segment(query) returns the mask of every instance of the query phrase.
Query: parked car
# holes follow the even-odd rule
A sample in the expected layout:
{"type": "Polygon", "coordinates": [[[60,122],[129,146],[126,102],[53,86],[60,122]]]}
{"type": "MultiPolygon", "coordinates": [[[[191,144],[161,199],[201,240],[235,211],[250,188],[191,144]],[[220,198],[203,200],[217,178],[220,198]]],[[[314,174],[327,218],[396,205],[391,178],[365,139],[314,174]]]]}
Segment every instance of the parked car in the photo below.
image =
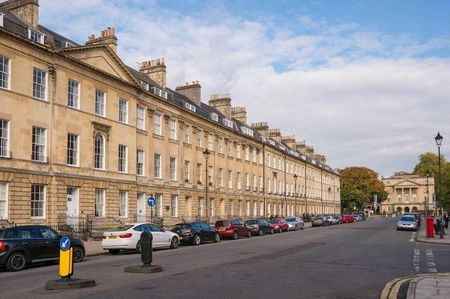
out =
{"type": "Polygon", "coordinates": [[[323,219],[324,221],[323,217],[319,216],[320,217],[312,217],[311,221],[312,227],[321,226],[323,225],[323,219]]]}
{"type": "Polygon", "coordinates": [[[324,216],[324,221],[325,225],[330,225],[334,224],[334,220],[333,216],[327,215],[329,216],[324,216]]]}
{"type": "Polygon", "coordinates": [[[361,215],[357,214],[353,214],[354,219],[355,217],[356,222],[360,222],[364,220],[363,219],[361,215]]]}
{"type": "Polygon", "coordinates": [[[283,218],[275,218],[271,220],[270,219],[270,223],[273,228],[275,232],[280,232],[287,231],[289,230],[289,226],[285,219],[283,218]]]}
{"type": "Polygon", "coordinates": [[[274,230],[270,223],[267,220],[263,219],[253,219],[245,221],[245,224],[250,230],[253,235],[257,235],[261,236],[265,234],[273,234],[274,230]]]}
{"type": "Polygon", "coordinates": [[[416,217],[412,215],[405,215],[401,217],[397,224],[397,230],[412,230],[416,231],[418,228],[418,222],[416,221],[416,217]]]}
{"type": "Polygon", "coordinates": [[[336,216],[333,216],[333,220],[332,224],[341,224],[342,222],[342,217],[338,215],[334,215],[336,216]]]}
{"type": "Polygon", "coordinates": [[[418,226],[420,226],[421,222],[420,214],[418,213],[405,213],[404,216],[410,215],[415,217],[418,224],[418,226]]]}
{"type": "MultiPolygon", "coordinates": [[[[22,270],[31,263],[54,261],[59,259],[60,244],[61,235],[51,228],[43,225],[27,225],[7,228],[0,228],[0,267],[5,267],[10,271],[18,271],[22,270]]],[[[74,262],[79,262],[83,261],[85,254],[85,248],[83,242],[79,239],[73,239],[73,258],[74,262]]]]}
{"type": "Polygon", "coordinates": [[[342,216],[342,223],[353,223],[357,221],[354,215],[346,215],[342,216]]]}
{"type": "Polygon", "coordinates": [[[251,237],[252,233],[248,227],[239,219],[233,219],[229,220],[220,220],[216,221],[215,226],[221,238],[228,238],[237,239],[240,237],[251,237]]]}
{"type": "Polygon", "coordinates": [[[189,223],[182,223],[176,224],[174,228],[171,231],[175,233],[180,237],[180,241],[186,243],[190,243],[194,245],[199,245],[205,241],[220,242],[220,236],[216,229],[205,222],[191,222],[189,223]]]}
{"type": "Polygon", "coordinates": [[[299,217],[288,217],[285,219],[288,224],[288,230],[303,230],[304,228],[304,221],[299,217]]]}
{"type": "Polygon", "coordinates": [[[127,224],[116,227],[103,233],[103,239],[101,244],[103,249],[108,251],[112,254],[117,254],[122,250],[135,250],[139,252],[141,251],[140,239],[142,232],[147,232],[151,233],[153,238],[152,243],[153,248],[169,248],[174,249],[178,247],[180,243],[180,239],[178,235],[170,231],[166,231],[157,225],[152,223],[136,223],[134,224],[127,224]]]}
{"type": "Polygon", "coordinates": [[[357,221],[365,221],[366,219],[364,212],[356,212],[352,214],[356,217],[357,221]]]}

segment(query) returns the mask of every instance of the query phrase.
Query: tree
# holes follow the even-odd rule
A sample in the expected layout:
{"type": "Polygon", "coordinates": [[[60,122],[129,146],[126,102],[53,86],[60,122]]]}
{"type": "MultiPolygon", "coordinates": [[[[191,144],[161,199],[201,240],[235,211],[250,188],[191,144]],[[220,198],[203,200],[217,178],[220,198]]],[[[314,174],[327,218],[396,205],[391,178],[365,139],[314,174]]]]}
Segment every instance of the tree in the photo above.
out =
{"type": "Polygon", "coordinates": [[[341,199],[342,207],[351,210],[357,209],[360,210],[373,202],[373,196],[377,193],[378,202],[385,200],[387,196],[384,185],[378,178],[378,174],[374,171],[365,167],[347,167],[347,168],[340,170],[341,182],[341,199]]]}
{"type": "MultiPolygon", "coordinates": [[[[426,176],[427,172],[435,181],[435,192],[437,195],[438,189],[438,185],[439,181],[438,176],[438,155],[430,152],[427,152],[420,155],[418,164],[414,167],[414,174],[422,176],[426,176]]],[[[441,200],[445,208],[450,208],[450,163],[446,160],[445,156],[441,155],[441,200]]]]}

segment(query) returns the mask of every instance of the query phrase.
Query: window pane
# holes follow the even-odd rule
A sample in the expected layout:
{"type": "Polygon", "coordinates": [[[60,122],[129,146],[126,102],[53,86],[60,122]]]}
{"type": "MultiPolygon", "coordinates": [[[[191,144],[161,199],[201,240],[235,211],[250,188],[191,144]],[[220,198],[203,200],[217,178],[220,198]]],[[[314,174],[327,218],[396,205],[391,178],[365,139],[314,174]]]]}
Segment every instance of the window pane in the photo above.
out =
{"type": "Polygon", "coordinates": [[[31,192],[31,217],[43,218],[44,217],[45,197],[45,186],[39,185],[32,185],[31,192]]]}
{"type": "Polygon", "coordinates": [[[69,133],[67,139],[67,164],[72,165],[78,165],[78,136],[74,134],[69,133]]]}
{"type": "Polygon", "coordinates": [[[38,127],[33,127],[32,134],[32,160],[37,161],[45,162],[47,158],[46,155],[46,129],[38,127]]]}
{"type": "Polygon", "coordinates": [[[79,82],[73,80],[69,80],[68,83],[68,105],[69,107],[78,108],[79,106],[79,82]]]}
{"type": "Polygon", "coordinates": [[[7,184],[5,183],[0,183],[0,219],[6,219],[8,214],[8,207],[7,188],[7,184]]]}
{"type": "Polygon", "coordinates": [[[95,113],[98,115],[105,116],[105,93],[101,90],[96,90],[95,109],[95,113]]]}
{"type": "Polygon", "coordinates": [[[9,58],[2,56],[0,56],[0,88],[8,88],[9,86],[9,62],[10,62],[9,58]]]}
{"type": "Polygon", "coordinates": [[[0,156],[3,157],[9,157],[9,121],[7,120],[0,119],[0,156]]]}
{"type": "Polygon", "coordinates": [[[94,140],[95,144],[94,155],[94,167],[97,169],[104,169],[104,136],[99,133],[97,133],[94,140]]]}
{"type": "Polygon", "coordinates": [[[95,198],[95,216],[98,217],[104,217],[104,210],[105,194],[105,190],[100,189],[96,189],[95,198]]]}
{"type": "Polygon", "coordinates": [[[37,68],[33,68],[33,97],[39,99],[45,100],[46,98],[46,72],[37,68]]]}

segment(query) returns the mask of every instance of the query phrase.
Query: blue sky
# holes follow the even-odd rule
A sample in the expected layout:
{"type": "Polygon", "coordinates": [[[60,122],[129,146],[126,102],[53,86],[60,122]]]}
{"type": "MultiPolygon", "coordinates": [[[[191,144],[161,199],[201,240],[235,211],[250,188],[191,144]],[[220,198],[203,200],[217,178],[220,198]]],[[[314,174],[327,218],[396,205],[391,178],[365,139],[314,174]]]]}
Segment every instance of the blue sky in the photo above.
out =
{"type": "Polygon", "coordinates": [[[198,79],[202,85],[202,101],[207,102],[212,93],[231,93],[233,106],[246,106],[249,122],[268,121],[270,128],[280,128],[282,132],[314,146],[317,153],[325,154],[331,167],[368,166],[386,177],[396,171],[412,171],[419,153],[436,150],[433,138],[439,129],[444,137],[443,153],[449,155],[445,140],[450,138],[450,118],[444,114],[450,110],[450,25],[450,1],[351,1],[347,0],[307,1],[271,1],[241,0],[237,1],[151,0],[72,0],[69,10],[65,1],[41,0],[41,23],[83,44],[92,33],[97,35],[107,27],[115,27],[119,43],[119,55],[129,65],[137,68],[137,62],[164,57],[167,65],[167,80],[170,87],[198,79]]]}

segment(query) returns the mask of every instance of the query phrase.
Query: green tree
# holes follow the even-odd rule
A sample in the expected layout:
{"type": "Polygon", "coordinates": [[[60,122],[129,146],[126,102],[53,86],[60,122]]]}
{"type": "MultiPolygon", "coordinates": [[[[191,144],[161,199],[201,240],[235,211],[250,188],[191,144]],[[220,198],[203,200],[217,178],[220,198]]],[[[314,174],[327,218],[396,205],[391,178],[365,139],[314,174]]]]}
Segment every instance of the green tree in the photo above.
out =
{"type": "Polygon", "coordinates": [[[377,194],[378,202],[384,201],[387,197],[387,193],[385,190],[384,185],[378,178],[378,174],[374,171],[365,167],[347,167],[347,168],[340,170],[341,192],[341,202],[344,209],[352,210],[356,209],[360,210],[373,202],[373,198],[374,194],[377,194]]]}
{"type": "MultiPolygon", "coordinates": [[[[430,152],[427,152],[420,155],[418,164],[414,167],[414,174],[425,176],[428,174],[435,179],[435,192],[437,195],[438,189],[438,168],[438,155],[430,152]]],[[[441,155],[441,199],[443,204],[445,208],[450,208],[450,163],[446,160],[445,156],[441,155]]]]}

